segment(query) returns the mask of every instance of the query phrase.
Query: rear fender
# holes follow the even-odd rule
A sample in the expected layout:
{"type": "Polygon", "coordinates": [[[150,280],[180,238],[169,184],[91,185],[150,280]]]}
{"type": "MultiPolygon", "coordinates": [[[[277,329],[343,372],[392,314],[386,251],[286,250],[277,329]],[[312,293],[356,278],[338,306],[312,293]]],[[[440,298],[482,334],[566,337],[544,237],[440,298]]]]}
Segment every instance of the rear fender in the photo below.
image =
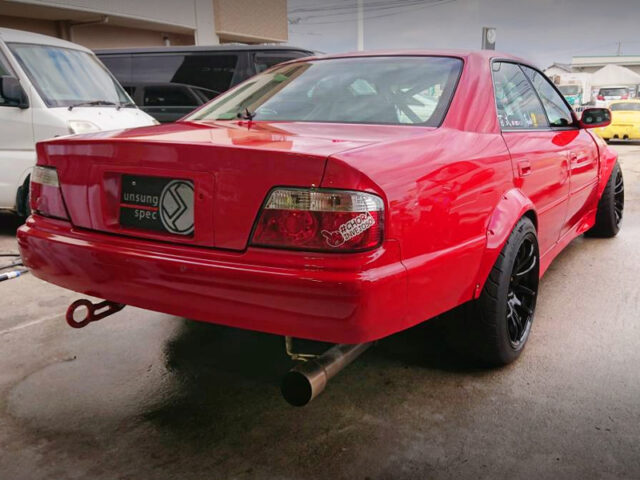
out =
{"type": "Polygon", "coordinates": [[[597,198],[600,199],[605,189],[614,167],[618,159],[618,154],[605,144],[604,146],[599,148],[600,158],[600,168],[599,177],[598,194],[597,198]]]}
{"type": "Polygon", "coordinates": [[[474,298],[478,298],[482,290],[490,272],[506,242],[509,236],[517,223],[525,214],[532,215],[532,219],[537,229],[537,216],[532,202],[518,189],[513,189],[503,194],[499,202],[489,218],[487,226],[487,241],[484,253],[482,257],[476,279],[476,287],[474,291],[474,298]]]}

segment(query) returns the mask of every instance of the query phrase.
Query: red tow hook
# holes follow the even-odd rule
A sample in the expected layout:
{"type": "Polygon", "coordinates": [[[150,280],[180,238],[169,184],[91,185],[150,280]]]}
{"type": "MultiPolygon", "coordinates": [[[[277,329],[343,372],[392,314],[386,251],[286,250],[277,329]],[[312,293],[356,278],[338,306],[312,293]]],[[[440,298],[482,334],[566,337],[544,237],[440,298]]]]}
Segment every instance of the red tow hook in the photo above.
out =
{"type": "Polygon", "coordinates": [[[93,322],[100,320],[123,309],[126,305],[104,300],[98,303],[94,303],[87,299],[81,299],[72,303],[68,308],[66,314],[66,320],[69,326],[73,328],[82,328],[93,322]],[[74,318],[74,314],[79,309],[84,308],[86,311],[86,315],[79,321],[74,318]]]}

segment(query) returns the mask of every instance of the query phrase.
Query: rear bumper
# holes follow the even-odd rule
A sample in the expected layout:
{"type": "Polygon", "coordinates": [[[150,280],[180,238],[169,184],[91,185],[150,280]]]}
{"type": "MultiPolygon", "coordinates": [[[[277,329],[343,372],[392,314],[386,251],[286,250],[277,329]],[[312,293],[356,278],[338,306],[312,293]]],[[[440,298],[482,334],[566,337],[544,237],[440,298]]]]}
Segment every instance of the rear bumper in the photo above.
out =
{"type": "Polygon", "coordinates": [[[17,237],[24,262],[34,275],[46,281],[87,295],[196,320],[282,335],[339,343],[357,343],[374,340],[406,328],[407,281],[397,242],[389,241],[375,251],[358,254],[336,255],[251,248],[241,253],[229,253],[208,248],[180,246],[77,229],[66,222],[33,215],[18,231],[17,237]]]}
{"type": "Polygon", "coordinates": [[[603,128],[596,129],[596,132],[600,137],[609,139],[613,138],[624,139],[622,138],[635,139],[640,139],[640,126],[622,125],[621,126],[615,125],[611,125],[603,128]]]}

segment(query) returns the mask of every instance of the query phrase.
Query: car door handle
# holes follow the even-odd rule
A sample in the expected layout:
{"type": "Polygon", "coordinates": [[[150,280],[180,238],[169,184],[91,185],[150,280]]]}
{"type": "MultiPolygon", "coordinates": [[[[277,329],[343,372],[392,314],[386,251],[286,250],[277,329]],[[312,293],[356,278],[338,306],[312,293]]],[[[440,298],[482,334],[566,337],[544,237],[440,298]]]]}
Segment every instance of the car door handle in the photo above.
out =
{"type": "Polygon", "coordinates": [[[576,153],[575,152],[571,152],[569,153],[570,165],[571,169],[574,169],[579,168],[590,163],[590,160],[588,156],[580,156],[576,153]]]}
{"type": "Polygon", "coordinates": [[[518,163],[518,175],[522,177],[531,174],[531,163],[527,160],[523,160],[518,163]]]}

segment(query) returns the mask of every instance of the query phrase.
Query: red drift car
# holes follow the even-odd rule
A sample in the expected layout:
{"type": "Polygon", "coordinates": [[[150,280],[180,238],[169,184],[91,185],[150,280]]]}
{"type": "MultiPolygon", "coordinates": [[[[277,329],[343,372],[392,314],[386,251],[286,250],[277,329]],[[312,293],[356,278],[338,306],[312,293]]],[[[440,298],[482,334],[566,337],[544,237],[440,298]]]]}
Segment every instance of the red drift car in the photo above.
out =
{"type": "Polygon", "coordinates": [[[465,330],[479,358],[497,365],[513,361],[522,350],[531,330],[539,279],[555,256],[574,238],[583,233],[611,237],[618,232],[624,201],[622,174],[615,153],[586,129],[609,124],[608,109],[587,109],[579,120],[553,85],[540,71],[515,58],[489,53],[439,51],[376,53],[304,59],[280,65],[244,82],[175,124],[61,138],[38,144],[38,164],[31,177],[31,216],[17,234],[24,262],[39,279],[107,300],[203,321],[295,337],[340,343],[361,343],[388,336],[467,302],[465,330]]]}

